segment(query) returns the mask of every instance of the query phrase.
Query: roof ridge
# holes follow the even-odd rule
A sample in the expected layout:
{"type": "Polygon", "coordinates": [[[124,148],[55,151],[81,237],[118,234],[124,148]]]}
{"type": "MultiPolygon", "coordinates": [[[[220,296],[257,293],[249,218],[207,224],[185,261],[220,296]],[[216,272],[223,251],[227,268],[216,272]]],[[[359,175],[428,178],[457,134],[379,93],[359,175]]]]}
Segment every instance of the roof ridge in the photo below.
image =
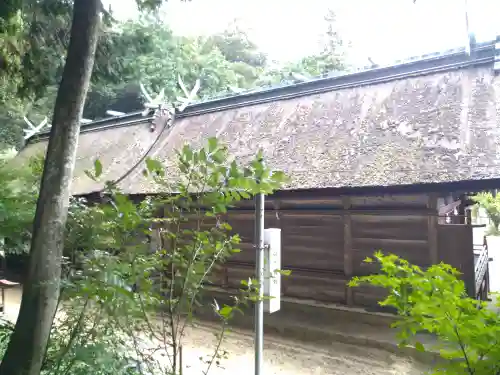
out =
{"type": "MultiPolygon", "coordinates": [[[[463,47],[450,48],[443,51],[436,51],[418,55],[414,55],[401,59],[394,60],[392,63],[382,64],[373,64],[349,70],[334,70],[318,75],[312,76],[308,81],[280,82],[273,84],[264,85],[242,90],[238,92],[234,92],[226,91],[215,94],[205,99],[193,102],[192,105],[214,100],[240,96],[245,94],[256,93],[269,89],[277,89],[283,87],[293,86],[301,83],[324,79],[359,73],[369,72],[376,69],[396,67],[401,65],[423,61],[430,59],[449,56],[455,54],[465,52],[467,48],[463,47]]],[[[477,44],[477,49],[483,48],[493,45],[495,41],[488,41],[477,44]]]]}
{"type": "MultiPolygon", "coordinates": [[[[288,99],[292,97],[309,95],[348,87],[375,84],[390,80],[426,74],[489,62],[495,63],[495,40],[478,43],[472,51],[471,57],[467,55],[465,47],[452,48],[439,52],[433,52],[414,56],[401,60],[397,60],[394,64],[369,66],[354,71],[333,71],[310,79],[306,81],[290,83],[286,82],[246,90],[236,93],[224,92],[209,98],[191,103],[186,107],[184,111],[177,114],[177,118],[199,115],[204,113],[272,101],[288,99]]],[[[142,111],[136,111],[125,115],[106,118],[91,122],[81,126],[81,132],[111,127],[131,125],[141,121],[148,121],[152,118],[142,116],[142,111]]],[[[31,138],[28,143],[47,136],[49,132],[41,132],[31,138]]]]}

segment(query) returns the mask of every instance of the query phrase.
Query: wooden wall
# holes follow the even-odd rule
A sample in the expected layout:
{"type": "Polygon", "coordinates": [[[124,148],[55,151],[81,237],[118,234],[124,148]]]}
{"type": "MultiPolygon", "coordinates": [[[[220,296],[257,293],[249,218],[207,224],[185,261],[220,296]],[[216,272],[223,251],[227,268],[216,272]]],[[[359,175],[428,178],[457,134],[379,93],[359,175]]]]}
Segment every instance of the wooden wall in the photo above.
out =
{"type": "MultiPolygon", "coordinates": [[[[469,250],[465,226],[455,226],[450,230],[440,230],[447,225],[438,224],[438,195],[390,195],[375,197],[359,196],[333,197],[317,195],[305,197],[297,193],[285,198],[271,198],[266,200],[265,228],[277,227],[282,229],[282,268],[292,270],[291,276],[284,277],[282,283],[282,294],[288,297],[361,306],[376,306],[384,292],[367,286],[354,289],[345,287],[351,276],[365,275],[377,271],[376,265],[365,264],[362,260],[379,250],[396,254],[417,265],[428,266],[444,258],[453,265],[468,268],[469,264],[452,255],[454,245],[447,246],[447,237],[460,238],[462,252],[469,250]],[[440,255],[440,248],[444,249],[440,255]]],[[[241,252],[233,256],[218,274],[216,282],[222,286],[239,287],[241,280],[245,280],[254,275],[254,217],[253,202],[247,201],[228,213],[227,220],[242,239],[241,252]]],[[[472,236],[470,242],[470,252],[472,257],[472,236]]]]}

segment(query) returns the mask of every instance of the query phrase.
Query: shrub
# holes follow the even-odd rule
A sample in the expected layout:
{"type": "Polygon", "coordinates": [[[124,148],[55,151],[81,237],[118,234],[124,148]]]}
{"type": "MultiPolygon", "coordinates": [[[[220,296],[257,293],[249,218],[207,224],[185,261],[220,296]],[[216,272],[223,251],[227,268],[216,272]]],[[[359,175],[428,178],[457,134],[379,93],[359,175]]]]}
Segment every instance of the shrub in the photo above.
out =
{"type": "MultiPolygon", "coordinates": [[[[196,151],[186,145],[177,155],[180,179],[172,181],[163,164],[159,160],[147,159],[145,173],[162,193],[139,202],[133,201],[112,184],[108,183],[104,203],[91,205],[81,200],[73,200],[68,219],[63,287],[59,312],[62,318],[54,324],[44,367],[47,374],[83,374],[84,370],[99,374],[120,374],[124,371],[136,371],[128,363],[137,364],[145,374],[179,374],[180,353],[186,328],[216,267],[238,251],[240,239],[225,220],[228,208],[240,200],[250,198],[257,193],[270,193],[279,186],[284,177],[281,172],[273,172],[265,167],[259,154],[248,166],[239,165],[215,139],[209,139],[206,146],[196,151]],[[147,239],[157,238],[156,247],[147,239]]],[[[243,303],[257,298],[256,280],[249,280],[232,304],[220,306],[214,301],[214,312],[220,319],[219,343],[207,363],[207,371],[223,357],[219,347],[227,324],[243,303]]],[[[89,178],[98,179],[102,171],[101,163],[96,160],[94,171],[86,171],[89,178]]]]}
{"type": "Polygon", "coordinates": [[[476,195],[471,198],[480,205],[479,206],[484,208],[491,222],[491,226],[488,232],[492,235],[496,235],[500,234],[499,225],[500,227],[500,196],[495,194],[494,196],[491,192],[484,192],[476,195]]]}
{"type": "MultiPolygon", "coordinates": [[[[365,262],[379,262],[382,271],[378,274],[353,279],[349,285],[354,287],[364,283],[388,289],[388,295],[379,305],[395,307],[402,318],[392,326],[399,329],[398,335],[401,345],[409,344],[418,332],[427,332],[436,335],[439,341],[437,348],[445,361],[436,369],[437,373],[459,375],[463,374],[486,375],[500,374],[500,317],[497,312],[488,307],[487,303],[469,298],[466,293],[464,283],[458,278],[459,272],[447,264],[434,265],[425,270],[393,255],[387,255],[377,252],[374,258],[367,258],[365,262]]],[[[424,346],[418,342],[413,342],[418,350],[425,351],[424,346]]]]}

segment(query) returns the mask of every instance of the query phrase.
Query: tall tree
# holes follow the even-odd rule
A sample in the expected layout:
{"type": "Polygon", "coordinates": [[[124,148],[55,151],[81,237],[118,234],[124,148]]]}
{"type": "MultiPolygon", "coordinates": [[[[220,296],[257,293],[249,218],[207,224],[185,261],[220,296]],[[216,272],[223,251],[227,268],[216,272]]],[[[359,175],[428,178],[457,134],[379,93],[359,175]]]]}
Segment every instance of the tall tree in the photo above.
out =
{"type": "Polygon", "coordinates": [[[166,97],[173,100],[182,93],[177,83],[179,74],[185,82],[189,83],[201,80],[200,98],[205,98],[226,91],[231,87],[245,87],[253,84],[255,77],[241,77],[235,66],[239,64],[248,65],[242,62],[235,63],[227,59],[218,48],[206,48],[205,40],[174,35],[171,29],[160,20],[143,16],[139,21],[125,23],[116,27],[114,33],[108,33],[99,41],[94,72],[85,111],[85,117],[94,119],[104,116],[107,108],[122,111],[129,111],[142,108],[140,89],[137,83],[142,82],[149,88],[157,92],[164,88],[166,97]]]}
{"type": "Polygon", "coordinates": [[[70,192],[78,140],[80,121],[92,71],[100,21],[101,0],[74,0],[73,15],[70,39],[64,71],[57,96],[39,196],[35,216],[33,234],[31,244],[28,276],[25,284],[18,318],[15,329],[0,367],[0,375],[39,375],[57,305],[60,289],[61,262],[64,239],[64,232],[68,209],[70,192]]]}
{"type": "Polygon", "coordinates": [[[257,45],[250,39],[246,31],[244,30],[234,21],[227,29],[222,32],[208,37],[205,42],[205,48],[210,49],[218,48],[222,54],[228,61],[236,63],[238,62],[242,62],[254,67],[264,67],[267,60],[266,55],[259,50],[257,45]]]}
{"type": "Polygon", "coordinates": [[[326,24],[326,29],[322,37],[322,48],[319,53],[305,56],[298,60],[289,62],[284,65],[269,66],[263,73],[259,79],[258,84],[260,85],[273,84],[279,82],[290,83],[307,79],[313,76],[317,76],[343,70],[346,68],[344,58],[346,45],[336,29],[335,13],[330,9],[324,17],[326,24]]]}

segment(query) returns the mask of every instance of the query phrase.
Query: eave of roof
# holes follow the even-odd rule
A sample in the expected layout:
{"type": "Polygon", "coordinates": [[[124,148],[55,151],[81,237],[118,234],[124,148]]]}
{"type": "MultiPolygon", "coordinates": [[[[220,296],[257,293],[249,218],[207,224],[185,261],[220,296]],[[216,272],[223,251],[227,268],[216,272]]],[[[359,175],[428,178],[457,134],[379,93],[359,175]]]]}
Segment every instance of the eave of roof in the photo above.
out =
{"type": "MultiPolygon", "coordinates": [[[[331,196],[375,196],[397,194],[427,194],[431,193],[444,194],[452,193],[471,194],[483,191],[494,190],[500,188],[500,178],[495,178],[491,179],[457,181],[433,183],[425,183],[405,184],[386,186],[374,185],[370,186],[348,187],[334,187],[295,189],[288,190],[284,189],[278,190],[271,194],[269,198],[291,198],[299,196],[305,198],[309,198],[331,196]]],[[[84,197],[93,199],[97,199],[107,193],[101,191],[75,195],[77,197],[84,197]]],[[[134,193],[128,195],[133,198],[140,200],[147,196],[160,196],[166,193],[134,193]]]]}
{"type": "MultiPolygon", "coordinates": [[[[394,80],[448,71],[463,68],[495,63],[497,51],[495,41],[479,43],[468,56],[464,48],[450,50],[440,53],[433,53],[410,58],[404,61],[385,67],[369,68],[355,72],[342,72],[304,82],[253,90],[229,96],[220,97],[194,103],[188,106],[183,112],[176,114],[176,118],[182,118],[249,106],[263,103],[312,95],[342,89],[382,83],[394,80]]],[[[139,111],[124,115],[98,120],[81,126],[81,133],[131,125],[152,120],[152,116],[145,116],[139,111]]],[[[49,131],[38,134],[27,140],[27,144],[48,138],[49,131]]]]}

